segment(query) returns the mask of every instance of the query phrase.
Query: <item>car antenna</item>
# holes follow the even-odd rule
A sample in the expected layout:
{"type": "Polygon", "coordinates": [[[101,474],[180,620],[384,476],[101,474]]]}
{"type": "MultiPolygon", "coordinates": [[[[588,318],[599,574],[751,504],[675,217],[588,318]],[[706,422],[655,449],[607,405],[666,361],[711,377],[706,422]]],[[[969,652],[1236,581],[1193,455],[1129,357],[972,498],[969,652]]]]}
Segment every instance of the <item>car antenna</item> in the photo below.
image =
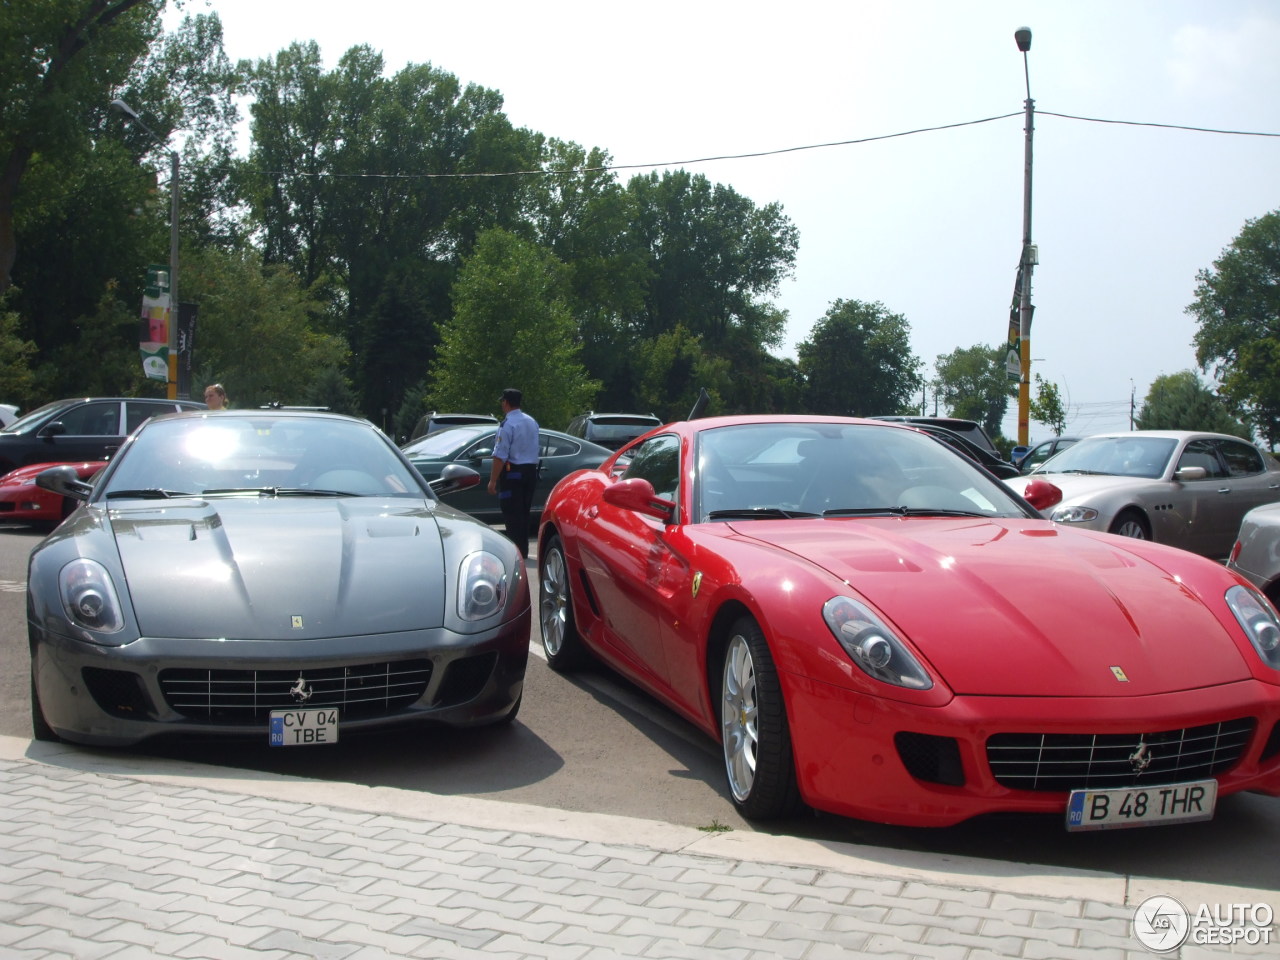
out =
{"type": "Polygon", "coordinates": [[[688,416],[687,420],[694,420],[703,416],[710,402],[710,395],[705,387],[702,387],[696,400],[688,416]]]}

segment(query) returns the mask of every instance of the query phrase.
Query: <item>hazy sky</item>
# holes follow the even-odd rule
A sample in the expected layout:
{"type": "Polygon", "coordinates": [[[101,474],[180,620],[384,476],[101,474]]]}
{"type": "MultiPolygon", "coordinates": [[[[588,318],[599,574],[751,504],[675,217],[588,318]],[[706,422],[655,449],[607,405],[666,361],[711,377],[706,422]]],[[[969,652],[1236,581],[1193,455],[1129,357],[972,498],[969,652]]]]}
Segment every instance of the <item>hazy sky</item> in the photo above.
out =
{"type": "MultiPolygon", "coordinates": [[[[1209,268],[1249,220],[1280,208],[1280,137],[1229,135],[1095,121],[1115,121],[1280,134],[1280,3],[1270,0],[862,0],[604,3],[575,0],[449,2],[426,0],[186,0],[188,12],[216,11],[223,20],[226,50],[233,59],[270,57],[293,41],[316,40],[329,67],[351,46],[364,42],[383,55],[390,74],[410,63],[428,63],[502,94],[512,123],[612,153],[615,164],[681,167],[732,187],[759,205],[778,201],[800,231],[795,277],[783,282],[776,303],[789,313],[788,356],[837,298],[880,302],[910,322],[914,350],[931,374],[936,357],[963,346],[1003,344],[1022,238],[1026,78],[1013,33],[1021,25],[1034,31],[1028,65],[1035,110],[1032,236],[1041,253],[1033,284],[1032,371],[1057,384],[1068,402],[1070,434],[1127,428],[1132,393],[1140,405],[1153,378],[1195,367],[1191,303],[1197,270],[1209,268]],[[694,162],[702,158],[783,150],[773,156],[694,162]],[[870,142],[797,150],[792,148],[884,137],[870,142]]],[[[1016,404],[1011,403],[1004,433],[1016,437],[1016,404]]],[[[1032,441],[1051,433],[1033,421],[1032,441]]]]}

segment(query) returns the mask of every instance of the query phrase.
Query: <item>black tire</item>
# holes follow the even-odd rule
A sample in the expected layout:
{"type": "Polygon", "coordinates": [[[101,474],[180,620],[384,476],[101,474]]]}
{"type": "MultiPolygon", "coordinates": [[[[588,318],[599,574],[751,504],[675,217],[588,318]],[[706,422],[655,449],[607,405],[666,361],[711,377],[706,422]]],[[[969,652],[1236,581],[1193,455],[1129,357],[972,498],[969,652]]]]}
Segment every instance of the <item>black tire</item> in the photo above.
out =
{"type": "Polygon", "coordinates": [[[721,670],[720,711],[722,747],[728,788],[734,805],[743,816],[755,820],[778,819],[796,814],[802,806],[796,778],[794,757],[785,706],[776,669],[764,635],[754,618],[742,617],[731,628],[721,670]]]}
{"type": "Polygon", "coordinates": [[[1109,533],[1141,540],[1151,540],[1152,536],[1150,526],[1146,518],[1139,511],[1128,509],[1121,512],[1115,519],[1109,529],[1109,533]]]}
{"type": "Polygon", "coordinates": [[[31,678],[31,689],[30,694],[32,729],[34,740],[41,742],[62,742],[60,738],[49,725],[44,718],[34,677],[34,674],[31,678]]]}
{"type": "Polygon", "coordinates": [[[557,672],[566,672],[581,664],[585,651],[575,623],[569,569],[560,538],[553,533],[539,554],[539,622],[543,649],[548,665],[557,672]]]}

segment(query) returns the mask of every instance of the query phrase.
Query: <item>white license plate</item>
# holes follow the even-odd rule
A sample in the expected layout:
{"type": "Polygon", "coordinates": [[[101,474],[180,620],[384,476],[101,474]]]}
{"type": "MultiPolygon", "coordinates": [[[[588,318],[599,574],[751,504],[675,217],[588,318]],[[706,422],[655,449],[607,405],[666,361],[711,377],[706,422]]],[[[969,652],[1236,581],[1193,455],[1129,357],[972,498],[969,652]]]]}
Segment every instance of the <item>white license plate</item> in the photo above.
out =
{"type": "Polygon", "coordinates": [[[269,741],[271,746],[287,746],[329,744],[338,742],[338,708],[313,708],[292,710],[275,710],[270,712],[269,741]]]}
{"type": "Polygon", "coordinates": [[[1066,827],[1068,832],[1136,827],[1158,824],[1207,820],[1212,818],[1216,801],[1217,781],[1211,780],[1137,788],[1125,788],[1105,790],[1077,790],[1071,792],[1067,806],[1066,827]]]}

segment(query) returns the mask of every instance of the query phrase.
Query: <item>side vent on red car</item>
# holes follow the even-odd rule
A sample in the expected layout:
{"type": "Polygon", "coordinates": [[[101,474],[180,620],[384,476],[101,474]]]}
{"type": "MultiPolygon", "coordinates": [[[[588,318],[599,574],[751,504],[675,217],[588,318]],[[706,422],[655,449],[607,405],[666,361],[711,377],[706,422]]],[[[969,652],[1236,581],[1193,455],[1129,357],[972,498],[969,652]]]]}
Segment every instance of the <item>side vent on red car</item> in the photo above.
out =
{"type": "Polygon", "coordinates": [[[964,786],[965,779],[957,742],[953,738],[906,732],[895,733],[894,740],[900,759],[910,775],[919,780],[950,786],[964,786]]]}

